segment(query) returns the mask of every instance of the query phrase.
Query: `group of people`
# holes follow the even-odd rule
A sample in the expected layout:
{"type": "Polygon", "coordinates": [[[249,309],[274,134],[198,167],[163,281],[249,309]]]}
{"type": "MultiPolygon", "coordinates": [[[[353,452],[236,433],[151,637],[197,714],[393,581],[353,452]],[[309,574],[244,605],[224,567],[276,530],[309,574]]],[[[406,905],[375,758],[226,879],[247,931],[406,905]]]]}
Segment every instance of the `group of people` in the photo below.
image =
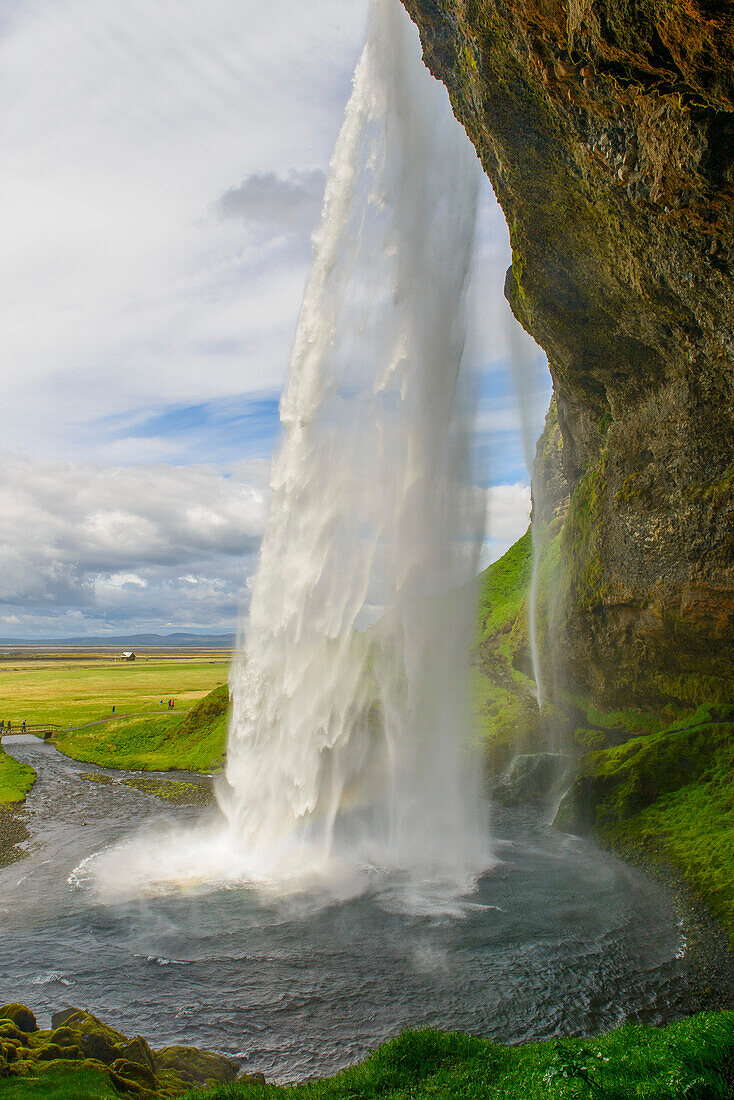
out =
{"type": "MultiPolygon", "coordinates": [[[[175,700],[172,698],[168,698],[167,703],[168,709],[174,709],[175,704],[175,700]]],[[[160,705],[164,705],[164,702],[161,698],[160,703],[160,705]]]]}
{"type": "MultiPolygon", "coordinates": [[[[12,723],[9,719],[6,724],[5,720],[0,720],[0,731],[7,731],[8,733],[12,733],[12,723]]],[[[26,721],[27,720],[23,719],[20,724],[20,731],[25,733],[26,727],[26,721]]]]}

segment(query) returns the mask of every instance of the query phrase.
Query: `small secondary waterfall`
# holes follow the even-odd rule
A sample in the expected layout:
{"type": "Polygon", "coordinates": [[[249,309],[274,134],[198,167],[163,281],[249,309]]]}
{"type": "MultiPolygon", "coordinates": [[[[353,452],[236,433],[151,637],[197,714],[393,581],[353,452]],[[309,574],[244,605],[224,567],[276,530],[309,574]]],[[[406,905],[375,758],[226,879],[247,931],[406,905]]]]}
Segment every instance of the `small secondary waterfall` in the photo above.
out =
{"type": "MultiPolygon", "coordinates": [[[[538,349],[534,342],[516,323],[510,322],[507,329],[511,368],[517,393],[525,462],[529,475],[533,478],[535,445],[539,434],[533,397],[534,385],[534,361],[538,354],[538,349]]],[[[536,687],[538,705],[541,709],[545,698],[544,681],[539,652],[537,601],[538,571],[542,546],[542,539],[538,522],[533,522],[531,531],[532,549],[532,569],[528,605],[528,628],[532,669],[536,687]]],[[[539,483],[537,479],[533,479],[534,516],[538,506],[539,483]]]]}
{"type": "Polygon", "coordinates": [[[397,0],[373,0],[367,37],[333,159],[281,412],[284,439],[271,474],[273,499],[253,590],[245,650],[232,667],[233,713],[222,807],[229,821],[230,840],[254,880],[286,879],[349,864],[406,871],[412,882],[465,890],[489,860],[478,779],[480,770],[470,743],[467,655],[475,617],[474,578],[483,534],[483,495],[472,482],[468,406],[459,372],[466,339],[465,301],[471,270],[479,168],[473,150],[451,113],[444,90],[422,66],[416,31],[397,0]]]}

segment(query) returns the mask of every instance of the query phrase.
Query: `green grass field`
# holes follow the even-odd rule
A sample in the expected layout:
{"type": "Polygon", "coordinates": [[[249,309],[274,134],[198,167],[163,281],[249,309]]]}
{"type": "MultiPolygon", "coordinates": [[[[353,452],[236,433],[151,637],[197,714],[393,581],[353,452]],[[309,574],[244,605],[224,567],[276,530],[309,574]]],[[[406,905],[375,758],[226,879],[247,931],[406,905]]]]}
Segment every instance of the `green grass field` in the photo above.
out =
{"type": "Polygon", "coordinates": [[[114,704],[117,713],[147,712],[162,713],[166,710],[160,703],[174,697],[177,711],[186,710],[210,691],[228,680],[229,654],[221,656],[189,658],[178,655],[142,657],[131,663],[107,659],[71,660],[62,658],[0,663],[0,719],[18,724],[25,718],[28,723],[51,722],[64,727],[75,726],[109,717],[114,704]]]}
{"type": "MultiPolygon", "coordinates": [[[[227,728],[227,681],[230,655],[194,656],[174,654],[143,657],[131,663],[93,657],[72,660],[62,657],[0,663],[0,719],[17,729],[24,718],[28,724],[53,723],[62,728],[55,742],[58,748],[72,758],[111,767],[157,770],[177,769],[207,772],[221,768],[227,728]],[[166,704],[169,698],[176,700],[172,712],[166,704]],[[113,705],[118,717],[110,721],[113,705]],[[209,701],[206,697],[219,688],[209,701]],[[82,729],[69,729],[94,723],[82,729]]],[[[12,759],[0,748],[0,804],[22,802],[36,777],[33,769],[12,759]]]]}
{"type": "Polygon", "coordinates": [[[60,1072],[56,1069],[45,1070],[41,1063],[35,1075],[30,1077],[0,1079],[0,1097],[4,1100],[23,1100],[36,1097],[40,1100],[115,1100],[122,1095],[114,1087],[106,1074],[96,1070],[79,1070],[73,1069],[69,1072],[60,1072]]]}
{"type": "Polygon", "coordinates": [[[209,773],[220,769],[224,758],[228,723],[229,697],[227,684],[222,684],[201,699],[185,713],[167,712],[123,719],[56,735],[53,742],[59,750],[77,760],[117,768],[166,771],[176,769],[209,773]]]}

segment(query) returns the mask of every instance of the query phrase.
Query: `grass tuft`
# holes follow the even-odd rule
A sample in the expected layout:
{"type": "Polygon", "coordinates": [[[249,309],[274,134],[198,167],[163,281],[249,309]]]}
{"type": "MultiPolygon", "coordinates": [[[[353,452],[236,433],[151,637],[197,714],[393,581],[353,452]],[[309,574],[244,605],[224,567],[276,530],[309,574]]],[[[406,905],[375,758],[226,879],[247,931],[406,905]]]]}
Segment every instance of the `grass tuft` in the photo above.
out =
{"type": "Polygon", "coordinates": [[[731,1095],[732,1068],[734,1064],[734,1012],[702,1014],[663,1028],[627,1025],[600,1037],[550,1041],[510,1047],[459,1033],[409,1031],[380,1047],[362,1063],[325,1079],[287,1087],[233,1084],[193,1092],[190,1100],[234,1100],[239,1097],[260,1100],[476,1100],[560,1100],[599,1096],[607,1100],[670,1100],[675,1097],[705,1100],[727,1100],[731,1095]]]}

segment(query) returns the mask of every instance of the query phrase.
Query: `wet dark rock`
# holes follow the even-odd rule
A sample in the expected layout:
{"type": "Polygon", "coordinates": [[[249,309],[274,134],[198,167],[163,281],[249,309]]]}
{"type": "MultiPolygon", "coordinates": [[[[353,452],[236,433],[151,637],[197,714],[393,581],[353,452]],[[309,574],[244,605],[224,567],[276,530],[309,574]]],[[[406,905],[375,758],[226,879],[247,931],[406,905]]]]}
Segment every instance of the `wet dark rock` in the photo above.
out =
{"type": "Polygon", "coordinates": [[[22,858],[24,853],[18,846],[28,839],[29,834],[24,822],[24,810],[5,804],[0,804],[0,869],[22,858]]]}
{"type": "Polygon", "coordinates": [[[506,806],[527,805],[542,806],[548,803],[561,786],[570,767],[570,757],[565,754],[546,752],[535,752],[515,756],[506,772],[495,781],[491,788],[492,797],[498,802],[506,806]]]}

